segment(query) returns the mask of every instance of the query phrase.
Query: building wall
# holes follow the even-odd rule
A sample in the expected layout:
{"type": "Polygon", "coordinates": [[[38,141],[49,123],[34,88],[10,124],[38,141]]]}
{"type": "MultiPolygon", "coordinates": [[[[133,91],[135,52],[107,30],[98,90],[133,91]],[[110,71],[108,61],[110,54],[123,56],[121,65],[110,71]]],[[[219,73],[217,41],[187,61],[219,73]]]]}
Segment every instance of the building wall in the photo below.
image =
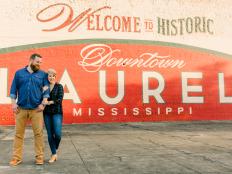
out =
{"type": "Polygon", "coordinates": [[[0,32],[0,125],[14,125],[14,116],[11,109],[9,94],[11,83],[16,70],[28,64],[29,56],[33,53],[40,53],[43,57],[42,69],[46,71],[50,66],[58,71],[57,80],[66,88],[63,103],[65,124],[78,123],[151,121],[202,120],[232,120],[232,114],[231,104],[232,98],[232,2],[228,0],[218,1],[201,0],[197,1],[141,0],[118,0],[82,1],[78,0],[60,1],[55,0],[49,1],[12,0],[1,3],[0,12],[1,23],[0,32]]]}

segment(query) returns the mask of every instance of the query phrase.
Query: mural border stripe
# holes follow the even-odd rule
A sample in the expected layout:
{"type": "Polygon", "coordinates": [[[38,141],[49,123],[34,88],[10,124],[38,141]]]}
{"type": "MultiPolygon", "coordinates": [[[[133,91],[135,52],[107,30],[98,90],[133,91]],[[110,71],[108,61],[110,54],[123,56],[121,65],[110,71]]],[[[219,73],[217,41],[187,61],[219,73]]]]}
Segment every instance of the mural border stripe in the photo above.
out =
{"type": "Polygon", "coordinates": [[[33,49],[44,48],[52,47],[57,46],[73,45],[80,44],[92,44],[96,43],[107,44],[124,44],[143,45],[150,45],[165,46],[169,47],[182,48],[194,51],[207,53],[218,56],[226,58],[232,59],[232,55],[217,51],[194,46],[177,43],[170,42],[156,41],[141,40],[115,39],[77,39],[73,40],[66,40],[47,42],[39,43],[23,45],[11,47],[4,48],[0,48],[0,54],[4,54],[9,53],[21,51],[33,49]]]}

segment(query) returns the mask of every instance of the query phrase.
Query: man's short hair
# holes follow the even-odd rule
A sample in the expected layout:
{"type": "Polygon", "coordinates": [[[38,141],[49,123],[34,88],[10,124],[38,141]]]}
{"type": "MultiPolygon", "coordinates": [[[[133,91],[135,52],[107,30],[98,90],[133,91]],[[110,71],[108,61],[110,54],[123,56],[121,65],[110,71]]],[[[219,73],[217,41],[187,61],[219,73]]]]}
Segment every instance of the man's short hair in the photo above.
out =
{"type": "Polygon", "coordinates": [[[37,57],[42,58],[42,56],[36,53],[32,54],[30,57],[30,59],[33,60],[37,57]]]}

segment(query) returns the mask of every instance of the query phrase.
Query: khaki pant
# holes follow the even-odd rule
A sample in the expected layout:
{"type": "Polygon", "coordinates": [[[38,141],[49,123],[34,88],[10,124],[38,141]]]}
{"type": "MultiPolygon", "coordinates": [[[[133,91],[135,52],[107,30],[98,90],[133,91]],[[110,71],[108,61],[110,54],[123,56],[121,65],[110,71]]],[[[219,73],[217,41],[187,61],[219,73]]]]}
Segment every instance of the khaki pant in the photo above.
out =
{"type": "Polygon", "coordinates": [[[20,160],[22,160],[23,147],[24,139],[25,128],[26,126],[27,120],[31,120],[33,132],[34,134],[34,146],[35,150],[36,158],[43,159],[44,155],[44,150],[43,131],[43,112],[38,112],[35,110],[30,110],[20,109],[19,113],[16,116],[16,123],[15,132],[16,130],[15,137],[13,147],[13,158],[20,160]]]}

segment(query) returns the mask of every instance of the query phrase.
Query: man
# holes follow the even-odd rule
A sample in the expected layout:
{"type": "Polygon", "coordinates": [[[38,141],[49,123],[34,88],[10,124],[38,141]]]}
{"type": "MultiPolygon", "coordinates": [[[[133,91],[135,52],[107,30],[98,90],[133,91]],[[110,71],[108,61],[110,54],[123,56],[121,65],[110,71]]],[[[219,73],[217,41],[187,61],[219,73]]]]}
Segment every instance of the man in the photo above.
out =
{"type": "Polygon", "coordinates": [[[48,96],[49,98],[49,84],[46,73],[40,70],[40,66],[42,62],[42,57],[38,54],[32,54],[30,57],[29,63],[26,67],[21,69],[16,72],[13,80],[10,92],[10,96],[12,100],[12,107],[13,111],[16,115],[15,126],[15,137],[13,147],[13,156],[10,162],[10,166],[15,166],[21,163],[22,161],[23,145],[25,128],[27,120],[31,120],[34,137],[34,146],[36,155],[35,158],[35,163],[41,166],[44,162],[44,152],[43,129],[43,110],[47,101],[48,96]],[[17,98],[17,103],[15,102],[17,98]]]}

